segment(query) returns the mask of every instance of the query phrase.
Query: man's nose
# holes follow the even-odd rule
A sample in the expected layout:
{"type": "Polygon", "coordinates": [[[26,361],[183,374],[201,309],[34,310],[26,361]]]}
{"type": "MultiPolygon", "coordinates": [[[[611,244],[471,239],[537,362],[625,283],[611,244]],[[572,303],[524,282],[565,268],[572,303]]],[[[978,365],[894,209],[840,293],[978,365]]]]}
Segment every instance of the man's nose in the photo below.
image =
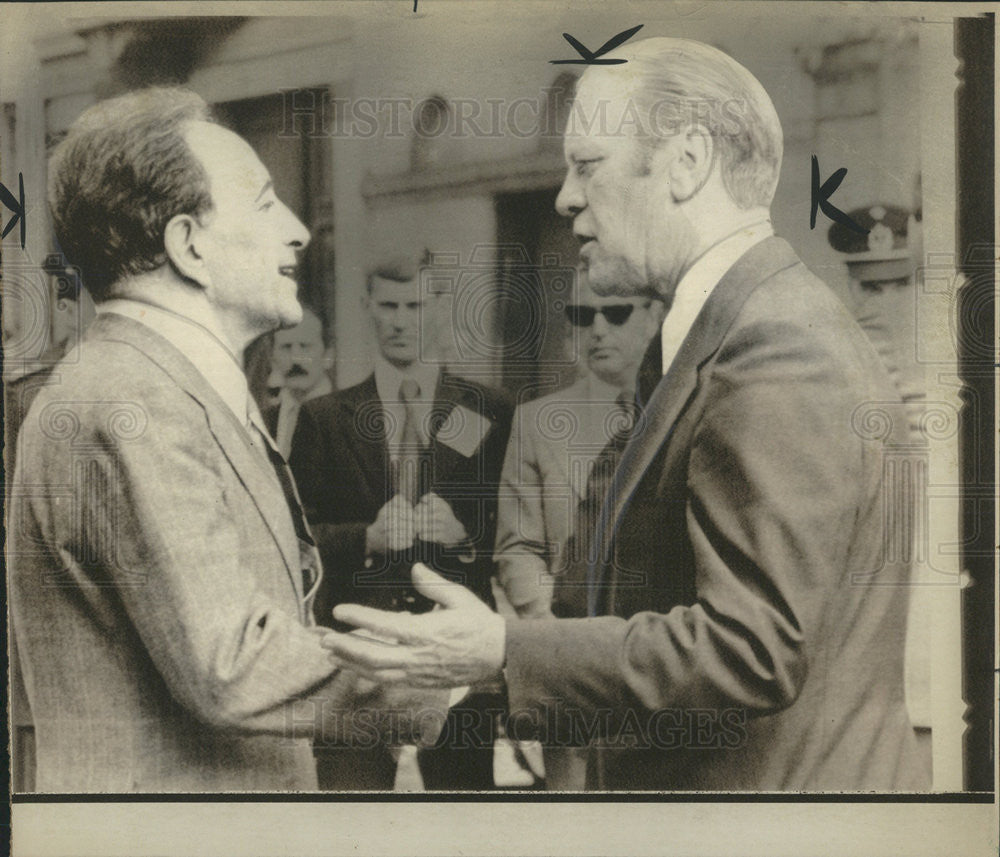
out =
{"type": "Polygon", "coordinates": [[[593,336],[596,338],[600,338],[607,334],[610,328],[610,326],[602,312],[597,312],[595,315],[591,331],[593,336]]]}
{"type": "Polygon", "coordinates": [[[310,240],[311,236],[309,231],[305,226],[288,206],[282,203],[286,213],[287,225],[283,226],[286,236],[286,243],[296,249],[302,249],[306,247],[310,240]]]}
{"type": "Polygon", "coordinates": [[[572,169],[569,169],[556,200],[555,206],[558,213],[565,217],[575,217],[585,206],[585,201],[582,191],[582,185],[572,169]]]}

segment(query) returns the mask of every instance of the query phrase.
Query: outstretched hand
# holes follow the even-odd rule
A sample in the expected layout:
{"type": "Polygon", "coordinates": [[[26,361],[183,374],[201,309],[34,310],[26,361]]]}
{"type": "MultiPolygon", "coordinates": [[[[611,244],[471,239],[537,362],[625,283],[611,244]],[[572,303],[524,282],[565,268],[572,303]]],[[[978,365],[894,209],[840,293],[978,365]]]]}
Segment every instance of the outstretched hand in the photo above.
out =
{"type": "Polygon", "coordinates": [[[357,627],[361,633],[329,632],[323,636],[322,643],[342,665],[370,679],[383,683],[404,682],[417,687],[448,688],[475,684],[497,678],[504,664],[506,635],[505,620],[461,585],[446,580],[420,563],[413,566],[412,577],[417,591],[440,604],[438,609],[419,615],[380,610],[355,604],[338,605],[333,612],[335,620],[357,627]]]}

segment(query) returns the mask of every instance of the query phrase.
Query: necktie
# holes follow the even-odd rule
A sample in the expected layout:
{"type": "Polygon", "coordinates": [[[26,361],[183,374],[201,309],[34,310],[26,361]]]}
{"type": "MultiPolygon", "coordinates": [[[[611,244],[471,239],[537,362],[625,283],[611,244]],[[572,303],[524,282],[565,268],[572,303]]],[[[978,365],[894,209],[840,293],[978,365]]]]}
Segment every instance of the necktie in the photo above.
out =
{"type": "Polygon", "coordinates": [[[597,555],[597,529],[601,511],[611,487],[618,462],[634,427],[636,418],[636,403],[631,393],[621,392],[617,398],[607,423],[613,434],[593,463],[588,477],[584,496],[578,505],[574,529],[566,546],[567,563],[564,574],[555,582],[554,611],[559,616],[576,616],[595,615],[588,609],[589,591],[596,589],[595,576],[591,569],[601,563],[602,558],[597,555]]]}
{"type": "Polygon", "coordinates": [[[308,546],[314,546],[314,541],[308,529],[293,478],[287,463],[270,438],[255,407],[250,407],[248,415],[248,426],[254,446],[261,449],[275,473],[285,496],[298,538],[308,546]]]}
{"type": "Polygon", "coordinates": [[[637,385],[637,397],[639,405],[644,407],[651,397],[653,392],[663,378],[662,363],[663,352],[660,337],[655,337],[649,344],[638,372],[637,385]]]}
{"type": "Polygon", "coordinates": [[[412,505],[416,504],[421,494],[422,461],[424,450],[419,431],[419,419],[415,405],[419,401],[420,387],[414,379],[404,379],[400,385],[399,396],[403,405],[404,417],[395,465],[396,473],[396,490],[412,505]]]}

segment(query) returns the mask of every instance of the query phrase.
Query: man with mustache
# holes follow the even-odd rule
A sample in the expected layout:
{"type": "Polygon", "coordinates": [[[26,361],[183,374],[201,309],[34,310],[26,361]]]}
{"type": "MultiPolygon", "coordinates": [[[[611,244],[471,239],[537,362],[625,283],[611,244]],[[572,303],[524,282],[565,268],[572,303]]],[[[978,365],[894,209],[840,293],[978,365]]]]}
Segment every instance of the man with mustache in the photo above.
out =
{"type": "Polygon", "coordinates": [[[266,409],[263,415],[267,426],[286,460],[290,457],[292,439],[303,402],[334,392],[332,373],[335,356],[334,348],[327,340],[323,323],[314,311],[304,305],[302,321],[293,328],[276,331],[273,336],[272,374],[279,385],[277,404],[266,409]]]}
{"type": "Polygon", "coordinates": [[[669,309],[640,369],[638,396],[644,412],[621,458],[597,528],[595,561],[588,571],[588,618],[505,622],[426,569],[413,570],[419,588],[447,608],[422,616],[394,616],[356,605],[337,608],[335,618],[397,639],[396,647],[331,632],[324,641],[336,656],[373,679],[444,687],[504,675],[513,723],[551,743],[594,743],[587,784],[593,788],[672,790],[904,790],[928,787],[904,701],[903,660],[910,569],[889,550],[905,538],[902,510],[886,475],[886,448],[907,441],[902,403],[876,352],[839,300],[772,231],[768,212],[779,177],[783,144],[779,118],[761,83],[729,56],[700,42],[667,38],[641,41],[612,53],[622,64],[589,67],[580,80],[564,143],[568,171],[556,207],[572,220],[592,287],[600,293],[631,296],[655,289],[669,309]]]}

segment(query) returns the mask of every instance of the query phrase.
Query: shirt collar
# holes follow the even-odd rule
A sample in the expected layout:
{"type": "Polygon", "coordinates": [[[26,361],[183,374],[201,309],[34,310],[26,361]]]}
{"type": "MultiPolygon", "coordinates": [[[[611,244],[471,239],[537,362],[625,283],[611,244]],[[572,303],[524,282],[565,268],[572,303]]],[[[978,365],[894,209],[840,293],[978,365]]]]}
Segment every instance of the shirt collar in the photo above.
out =
{"type": "Polygon", "coordinates": [[[420,400],[431,401],[435,394],[440,370],[439,366],[423,363],[416,363],[404,370],[399,369],[381,357],[376,360],[374,373],[377,390],[380,399],[383,403],[399,401],[399,391],[402,380],[411,379],[418,383],[420,390],[420,400]]]}
{"type": "Polygon", "coordinates": [[[148,327],[165,339],[187,357],[238,418],[241,424],[245,424],[248,416],[248,387],[246,377],[236,357],[225,344],[221,334],[209,320],[193,319],[149,303],[132,299],[114,298],[101,303],[96,307],[98,314],[111,313],[127,317],[148,327]]]}
{"type": "Polygon", "coordinates": [[[763,220],[740,229],[713,245],[700,256],[682,277],[676,289],[672,303],[661,328],[661,338],[663,357],[662,372],[666,374],[683,341],[699,313],[718,283],[743,254],[758,243],[773,235],[773,229],[769,220],[763,220]]]}

